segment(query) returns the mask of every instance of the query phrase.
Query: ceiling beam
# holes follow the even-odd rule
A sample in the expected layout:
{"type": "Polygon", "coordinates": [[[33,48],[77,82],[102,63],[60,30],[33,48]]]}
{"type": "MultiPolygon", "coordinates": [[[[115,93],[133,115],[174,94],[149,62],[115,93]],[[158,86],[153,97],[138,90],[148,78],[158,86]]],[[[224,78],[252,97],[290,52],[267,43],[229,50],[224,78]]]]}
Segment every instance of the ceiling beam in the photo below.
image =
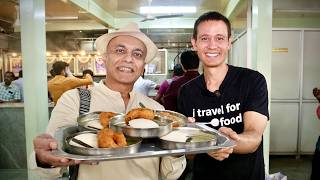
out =
{"type": "Polygon", "coordinates": [[[234,18],[243,11],[247,11],[245,9],[247,8],[248,0],[230,0],[228,3],[228,4],[224,10],[223,14],[229,19],[233,19],[234,18]]]}
{"type": "Polygon", "coordinates": [[[103,25],[107,27],[114,27],[115,25],[114,21],[114,17],[93,1],[91,0],[69,0],[71,3],[79,7],[83,10],[87,11],[91,16],[97,20],[103,25]]]}

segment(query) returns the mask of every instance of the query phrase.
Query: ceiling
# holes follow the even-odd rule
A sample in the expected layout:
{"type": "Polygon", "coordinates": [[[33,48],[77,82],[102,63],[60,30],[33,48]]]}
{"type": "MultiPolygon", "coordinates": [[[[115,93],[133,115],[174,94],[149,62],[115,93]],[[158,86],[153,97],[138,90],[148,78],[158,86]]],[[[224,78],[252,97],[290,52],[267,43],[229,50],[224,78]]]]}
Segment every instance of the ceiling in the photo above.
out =
{"type": "MultiPolygon", "coordinates": [[[[139,22],[144,18],[130,12],[139,13],[139,6],[148,6],[148,0],[82,0],[88,3],[93,3],[96,7],[104,12],[104,17],[109,17],[107,21],[103,21],[100,14],[94,14],[89,10],[79,6],[79,0],[45,0],[46,22],[46,31],[71,31],[78,30],[94,32],[92,33],[84,33],[83,38],[91,38],[87,36],[97,37],[94,34],[97,29],[100,34],[102,29],[116,28],[121,25],[129,21],[136,21],[142,29],[146,33],[156,42],[162,46],[172,43],[179,45],[179,43],[183,44],[190,41],[192,30],[192,26],[195,19],[201,14],[205,12],[214,10],[224,13],[229,13],[227,10],[229,2],[235,2],[232,0],[152,0],[150,6],[196,6],[198,13],[190,14],[185,14],[181,17],[166,19],[157,19],[153,21],[143,22],[139,22]]],[[[313,17],[320,18],[320,0],[273,0],[273,18],[304,17],[313,17]]],[[[11,34],[15,31],[19,31],[19,27],[15,26],[17,14],[16,8],[19,4],[19,0],[0,0],[0,32],[7,34],[11,34]]],[[[239,0],[237,5],[228,16],[231,20],[235,31],[240,31],[245,29],[246,24],[247,0],[239,0]]],[[[81,38],[81,34],[76,37],[81,38]]]]}

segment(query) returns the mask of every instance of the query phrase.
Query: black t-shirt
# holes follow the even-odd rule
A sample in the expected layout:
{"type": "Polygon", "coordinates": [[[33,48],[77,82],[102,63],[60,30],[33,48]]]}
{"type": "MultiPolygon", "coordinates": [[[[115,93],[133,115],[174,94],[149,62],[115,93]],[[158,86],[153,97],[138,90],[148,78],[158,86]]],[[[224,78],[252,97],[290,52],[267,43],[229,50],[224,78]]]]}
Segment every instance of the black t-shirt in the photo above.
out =
{"type": "MultiPolygon", "coordinates": [[[[268,108],[268,95],[266,81],[263,75],[256,71],[244,68],[228,65],[229,68],[225,78],[219,88],[219,93],[214,93],[207,90],[205,80],[203,74],[181,87],[180,94],[178,98],[178,111],[188,117],[194,117],[197,122],[211,122],[211,127],[218,129],[223,126],[232,128],[237,134],[242,133],[244,128],[243,119],[243,114],[247,111],[254,111],[269,117],[268,108]]],[[[255,153],[246,154],[232,154],[226,159],[222,161],[218,161],[206,154],[197,154],[194,160],[193,173],[193,179],[198,180],[210,179],[237,180],[265,180],[263,153],[263,145],[262,141],[255,153]]]]}

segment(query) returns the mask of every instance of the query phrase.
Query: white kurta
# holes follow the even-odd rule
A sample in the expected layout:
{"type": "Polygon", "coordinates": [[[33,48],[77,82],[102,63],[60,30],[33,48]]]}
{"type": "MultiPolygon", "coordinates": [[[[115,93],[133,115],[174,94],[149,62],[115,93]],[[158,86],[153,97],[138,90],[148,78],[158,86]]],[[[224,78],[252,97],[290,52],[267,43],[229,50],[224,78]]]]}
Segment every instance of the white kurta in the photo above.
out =
{"type": "MultiPolygon", "coordinates": [[[[92,165],[80,164],[78,180],[86,180],[90,179],[97,180],[101,179],[122,180],[155,180],[161,177],[164,179],[177,179],[183,171],[186,165],[186,161],[184,156],[177,158],[168,156],[160,158],[159,157],[109,161],[105,161],[101,162],[97,165],[92,165]]],[[[130,92],[130,99],[126,109],[123,101],[119,92],[112,91],[102,83],[99,84],[91,88],[91,95],[90,112],[100,111],[111,112],[126,113],[133,108],[140,107],[138,102],[142,102],[147,107],[153,109],[165,109],[160,104],[150,98],[135,92],[130,92]]],[[[76,89],[65,92],[59,100],[52,112],[48,127],[47,128],[47,133],[53,135],[57,128],[67,125],[77,125],[76,119],[79,113],[79,96],[78,91],[76,89]]],[[[61,176],[61,168],[56,168],[46,169],[37,167],[34,152],[30,161],[30,167],[44,176],[51,178],[55,178],[61,176]]]]}

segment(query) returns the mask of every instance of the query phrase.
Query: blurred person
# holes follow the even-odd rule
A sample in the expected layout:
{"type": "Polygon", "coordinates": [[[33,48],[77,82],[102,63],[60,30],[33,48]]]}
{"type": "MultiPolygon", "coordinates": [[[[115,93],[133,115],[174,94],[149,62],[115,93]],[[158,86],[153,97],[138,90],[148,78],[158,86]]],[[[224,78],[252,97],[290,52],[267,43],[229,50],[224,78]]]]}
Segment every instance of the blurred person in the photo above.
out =
{"type": "Polygon", "coordinates": [[[17,86],[13,83],[11,83],[15,80],[15,76],[13,72],[7,71],[4,75],[4,82],[0,83],[0,103],[7,102],[20,102],[21,98],[21,93],[18,86],[17,86]]]}
{"type": "Polygon", "coordinates": [[[163,100],[162,99],[164,95],[172,81],[177,79],[178,77],[182,76],[184,72],[181,64],[177,64],[174,66],[173,75],[171,79],[167,79],[163,81],[160,85],[159,89],[155,98],[155,100],[162,104],[163,104],[163,100]]]}
{"type": "Polygon", "coordinates": [[[19,71],[19,75],[18,79],[14,80],[12,83],[14,84],[19,88],[21,96],[21,100],[23,103],[24,99],[23,86],[23,71],[21,70],[19,71]]]}
{"type": "Polygon", "coordinates": [[[150,95],[150,91],[153,90],[159,89],[159,85],[153,81],[148,79],[144,79],[145,69],[142,74],[137,80],[134,84],[133,89],[133,90],[142,94],[146,96],[149,96],[150,95]]]}
{"type": "MultiPolygon", "coordinates": [[[[85,79],[86,78],[86,74],[90,74],[92,78],[93,77],[94,77],[93,71],[90,69],[84,69],[82,73],[82,78],[85,79]]],[[[92,85],[90,85],[82,86],[82,87],[87,89],[92,87],[96,85],[97,84],[94,80],[92,85]]]]}
{"type": "Polygon", "coordinates": [[[208,127],[219,130],[237,143],[235,147],[223,148],[217,151],[200,154],[196,154],[193,161],[193,180],[219,179],[224,180],[265,180],[265,169],[263,153],[263,133],[266,127],[269,116],[268,107],[268,93],[266,80],[262,74],[256,71],[250,69],[229,65],[225,63],[231,44],[231,25],[228,19],[218,12],[208,12],[203,14],[195,21],[192,39],[191,38],[192,45],[203,65],[203,74],[185,84],[181,87],[178,99],[178,112],[188,116],[191,122],[196,122],[207,123],[208,127]]]}
{"type": "MultiPolygon", "coordinates": [[[[320,144],[320,136],[319,136],[317,141],[315,151],[313,155],[312,165],[311,178],[309,179],[314,180],[319,180],[320,178],[320,144]]],[[[318,119],[320,120],[320,89],[316,88],[313,89],[313,94],[317,100],[318,102],[318,104],[316,110],[316,114],[318,119]]]]}
{"type": "Polygon", "coordinates": [[[182,52],[180,57],[180,61],[182,65],[184,72],[183,76],[180,77],[172,81],[172,82],[165,93],[163,97],[163,104],[166,110],[170,110],[175,111],[177,110],[177,99],[179,91],[181,86],[187,82],[200,75],[198,71],[199,65],[199,59],[197,55],[194,51],[188,50],[183,52],[182,52]]]}
{"type": "Polygon", "coordinates": [[[68,90],[83,86],[84,85],[89,85],[93,83],[93,80],[90,74],[86,75],[85,79],[82,79],[74,77],[70,71],[69,67],[67,63],[62,61],[57,61],[53,64],[52,69],[53,67],[53,72],[52,72],[55,76],[50,80],[48,82],[48,90],[55,105],[56,104],[57,104],[58,99],[62,96],[62,94],[68,90]]]}
{"type": "MultiPolygon", "coordinates": [[[[177,179],[184,169],[186,162],[184,156],[176,157],[169,156],[131,159],[124,160],[104,161],[100,162],[96,165],[88,164],[81,161],[54,156],[51,151],[57,149],[57,141],[52,137],[55,131],[60,127],[68,125],[77,125],[77,119],[81,102],[78,90],[74,89],[64,93],[53,110],[51,116],[47,129],[47,134],[38,135],[34,140],[34,146],[35,154],[31,154],[30,168],[49,178],[56,178],[61,176],[62,168],[79,164],[78,175],[74,178],[80,180],[86,180],[90,179],[97,180],[110,179],[114,180],[133,179],[146,179],[155,180],[160,178],[165,179],[177,179]]],[[[155,57],[158,50],[154,43],[144,34],[140,31],[136,23],[131,23],[126,26],[116,31],[101,36],[95,41],[97,49],[103,56],[108,74],[105,79],[97,85],[90,89],[89,113],[99,111],[105,112],[126,113],[134,108],[138,108],[140,102],[153,109],[165,109],[161,105],[154,100],[132,90],[134,83],[143,72],[145,64],[149,62],[155,57]]]]}

